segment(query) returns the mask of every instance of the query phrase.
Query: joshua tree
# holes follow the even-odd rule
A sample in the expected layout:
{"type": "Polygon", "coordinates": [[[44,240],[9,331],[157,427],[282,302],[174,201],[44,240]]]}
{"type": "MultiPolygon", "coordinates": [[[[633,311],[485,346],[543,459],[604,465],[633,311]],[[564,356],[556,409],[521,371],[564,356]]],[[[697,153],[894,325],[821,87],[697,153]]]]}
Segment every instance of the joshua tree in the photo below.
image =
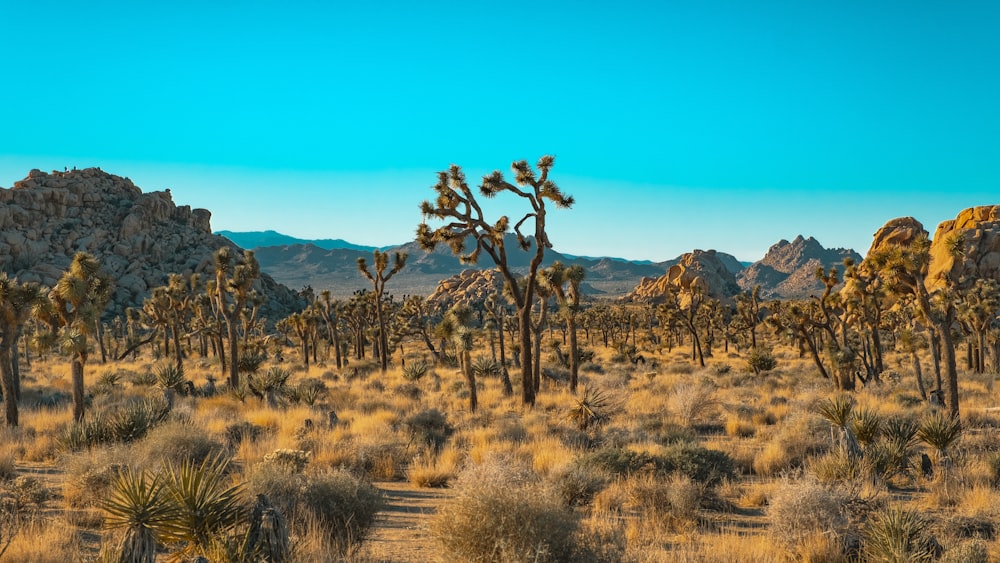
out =
{"type": "Polygon", "coordinates": [[[36,304],[44,298],[43,290],[35,284],[20,283],[15,279],[9,279],[6,273],[0,273],[0,377],[5,407],[5,419],[8,426],[18,426],[18,412],[19,388],[14,366],[14,359],[17,354],[17,342],[24,325],[29,319],[36,304]]]}
{"type": "Polygon", "coordinates": [[[737,333],[745,331],[750,335],[750,345],[751,349],[757,349],[757,326],[760,322],[760,297],[761,285],[756,285],[749,291],[744,291],[736,296],[736,316],[734,319],[733,327],[737,333]]]}
{"type": "Polygon", "coordinates": [[[340,301],[332,299],[330,290],[322,290],[320,297],[317,301],[318,305],[317,309],[326,326],[330,345],[334,349],[336,365],[339,370],[343,367],[343,363],[340,346],[339,329],[339,314],[343,305],[340,301]]]}
{"type": "Polygon", "coordinates": [[[253,299],[251,286],[260,274],[259,265],[252,250],[245,250],[241,261],[238,261],[230,247],[224,245],[215,254],[215,278],[213,299],[216,311],[224,320],[230,357],[229,366],[229,383],[234,389],[240,385],[239,371],[239,346],[238,329],[244,309],[253,299]]]}
{"type": "MultiPolygon", "coordinates": [[[[951,332],[956,316],[955,298],[951,280],[946,279],[946,287],[931,295],[926,286],[926,278],[930,263],[930,242],[925,231],[908,246],[893,245],[875,252],[866,259],[893,291],[900,294],[913,296],[916,309],[933,327],[941,342],[941,354],[946,372],[948,407],[953,417],[959,417],[958,380],[954,341],[951,332]]],[[[961,240],[946,241],[956,257],[961,249],[961,240]]]]}
{"type": "Polygon", "coordinates": [[[383,373],[387,370],[389,353],[387,332],[382,303],[382,297],[385,291],[386,283],[406,265],[407,253],[394,252],[393,268],[387,272],[389,258],[388,253],[384,253],[376,249],[374,253],[374,272],[370,272],[365,259],[360,256],[357,261],[359,271],[372,283],[375,302],[378,331],[378,339],[380,363],[383,373]]]}
{"type": "Polygon", "coordinates": [[[508,258],[505,235],[510,227],[510,219],[503,215],[494,223],[487,222],[479,202],[467,183],[460,167],[454,165],[438,174],[438,183],[433,187],[438,196],[434,202],[424,201],[420,207],[424,218],[434,218],[447,222],[433,231],[424,221],[417,229],[417,239],[426,250],[432,250],[438,243],[445,243],[466,263],[476,263],[481,253],[485,252],[495,263],[511,292],[518,315],[522,376],[522,400],[525,405],[534,405],[535,399],[531,355],[531,311],[538,273],[546,249],[552,246],[546,231],[546,201],[552,202],[556,207],[569,208],[574,204],[573,198],[565,195],[548,177],[554,162],[554,156],[544,156],[536,163],[540,174],[536,174],[525,160],[515,162],[511,165],[515,176],[515,185],[507,182],[500,170],[484,177],[479,189],[481,196],[491,198],[503,192],[509,192],[528,201],[532,208],[513,226],[520,248],[527,252],[533,243],[521,232],[521,227],[530,220],[534,223],[534,240],[535,252],[530,261],[524,288],[519,287],[508,258]],[[467,241],[471,238],[475,247],[465,254],[467,241]]]}
{"type": "Polygon", "coordinates": [[[485,312],[493,319],[496,324],[498,334],[499,352],[500,374],[504,395],[509,397],[513,392],[513,388],[509,376],[506,363],[506,351],[504,331],[507,313],[506,308],[501,301],[497,294],[492,294],[487,297],[484,303],[485,312]]]}
{"type": "Polygon", "coordinates": [[[471,329],[471,325],[473,318],[473,311],[467,304],[453,306],[445,315],[436,332],[444,339],[452,342],[455,348],[459,367],[467,382],[470,394],[469,399],[470,412],[475,412],[478,406],[475,374],[471,364],[471,351],[473,343],[473,333],[471,329]]]}
{"type": "Polygon", "coordinates": [[[582,266],[576,265],[567,267],[557,261],[550,267],[542,271],[540,277],[542,284],[550,288],[557,300],[567,323],[569,338],[570,391],[575,393],[577,388],[579,367],[579,355],[577,337],[577,319],[580,303],[580,285],[585,276],[585,271],[582,266]]]}
{"type": "Polygon", "coordinates": [[[88,336],[92,335],[99,317],[109,302],[113,283],[110,277],[102,271],[96,258],[88,253],[80,252],[75,255],[68,269],[49,293],[49,297],[52,307],[46,309],[44,320],[54,328],[60,328],[60,338],[63,345],[72,355],[71,364],[74,411],[74,420],[78,422],[82,420],[84,415],[84,367],[88,358],[88,336]]]}

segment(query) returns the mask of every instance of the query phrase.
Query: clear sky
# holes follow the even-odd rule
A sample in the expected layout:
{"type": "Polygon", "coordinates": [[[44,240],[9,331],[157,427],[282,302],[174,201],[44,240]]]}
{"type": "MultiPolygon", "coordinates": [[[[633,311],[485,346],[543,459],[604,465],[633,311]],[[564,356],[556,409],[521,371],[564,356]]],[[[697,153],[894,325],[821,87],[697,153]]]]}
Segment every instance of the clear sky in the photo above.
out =
{"type": "Polygon", "coordinates": [[[212,210],[214,230],[275,230],[303,238],[342,238],[361,244],[386,245],[413,239],[420,200],[431,197],[436,171],[459,163],[471,180],[522,157],[532,162],[547,152],[557,157],[553,178],[579,202],[573,210],[550,213],[550,238],[565,253],[663,260],[695,248],[713,248],[755,261],[778,239],[813,235],[823,244],[866,250],[876,229],[893,216],[914,215],[929,229],[968,206],[1000,203],[1000,2],[848,1],[469,2],[212,1],[138,2],[0,0],[0,186],[8,187],[32,169],[96,166],[130,178],[146,191],[171,187],[175,202],[212,210]]]}

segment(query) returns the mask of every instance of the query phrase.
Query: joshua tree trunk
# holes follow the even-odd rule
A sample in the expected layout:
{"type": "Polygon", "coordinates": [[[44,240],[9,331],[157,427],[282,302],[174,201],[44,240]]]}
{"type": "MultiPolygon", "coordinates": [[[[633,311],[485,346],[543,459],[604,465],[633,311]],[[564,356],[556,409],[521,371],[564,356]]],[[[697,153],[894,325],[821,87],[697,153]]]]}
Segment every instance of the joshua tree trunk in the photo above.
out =
{"type": "Polygon", "coordinates": [[[11,363],[11,352],[5,342],[5,345],[0,345],[0,383],[2,383],[2,387],[5,410],[5,418],[7,426],[18,426],[18,401],[16,395],[14,383],[14,376],[11,363]]]}
{"type": "Polygon", "coordinates": [[[959,395],[957,369],[957,364],[955,356],[955,350],[949,326],[944,326],[939,329],[942,339],[942,354],[947,376],[947,403],[951,416],[957,418],[959,415],[959,395]]]}
{"type": "Polygon", "coordinates": [[[508,397],[513,394],[513,390],[506,364],[506,362],[504,328],[504,322],[503,317],[501,314],[498,319],[499,327],[499,344],[500,370],[501,381],[503,388],[504,395],[508,397]]]}
{"type": "Polygon", "coordinates": [[[227,322],[227,336],[230,359],[229,366],[229,385],[234,389],[238,387],[240,382],[239,375],[239,362],[238,337],[235,322],[227,322]]]}
{"type": "Polygon", "coordinates": [[[925,385],[923,380],[921,363],[915,348],[910,350],[911,359],[918,387],[918,390],[923,400],[927,401],[927,395],[925,385]]]}
{"type": "Polygon", "coordinates": [[[525,405],[534,405],[535,399],[535,389],[533,379],[531,349],[532,351],[531,332],[531,311],[530,307],[519,307],[518,312],[520,344],[520,358],[522,381],[522,400],[525,405]]]}
{"type": "Polygon", "coordinates": [[[575,315],[571,313],[568,320],[569,328],[569,347],[570,387],[570,391],[574,393],[577,391],[579,363],[579,357],[577,337],[577,331],[575,315]]]}
{"type": "Polygon", "coordinates": [[[475,375],[471,365],[471,356],[470,351],[464,347],[460,353],[462,361],[462,369],[466,379],[470,394],[469,399],[469,407],[471,413],[475,413],[478,405],[476,384],[475,375]]]}
{"type": "Polygon", "coordinates": [[[73,411],[74,421],[78,423],[83,420],[85,410],[84,383],[84,366],[86,362],[86,354],[82,353],[75,353],[72,358],[71,365],[73,404],[73,411]]]}

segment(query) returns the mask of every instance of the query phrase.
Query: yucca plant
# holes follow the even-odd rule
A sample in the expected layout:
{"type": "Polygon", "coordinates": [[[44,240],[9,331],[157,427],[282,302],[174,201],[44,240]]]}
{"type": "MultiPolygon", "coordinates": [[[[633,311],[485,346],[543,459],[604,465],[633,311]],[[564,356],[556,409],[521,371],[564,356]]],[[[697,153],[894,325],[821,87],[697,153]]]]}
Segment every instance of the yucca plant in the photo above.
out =
{"type": "Polygon", "coordinates": [[[154,563],[156,558],[156,549],[158,541],[158,529],[165,523],[175,518],[175,507],[169,500],[164,490],[162,481],[157,477],[150,477],[144,472],[137,472],[126,466],[112,476],[110,496],[102,505],[106,513],[105,526],[114,529],[124,528],[125,532],[124,537],[113,555],[113,560],[118,563],[154,563]]]}
{"type": "Polygon", "coordinates": [[[935,449],[939,460],[948,460],[948,451],[955,442],[960,438],[962,430],[960,420],[939,409],[921,421],[916,433],[917,438],[935,449]]]}
{"type": "Polygon", "coordinates": [[[173,510],[170,518],[161,525],[159,530],[164,540],[185,543],[182,555],[189,556],[202,554],[213,538],[230,530],[240,519],[240,504],[242,485],[230,483],[227,471],[230,461],[220,456],[215,458],[207,458],[198,465],[188,460],[179,466],[168,464],[164,469],[164,487],[173,510]]]}
{"type": "Polygon", "coordinates": [[[610,400],[602,391],[586,388],[581,399],[577,400],[575,405],[571,408],[568,414],[568,419],[572,422],[581,430],[587,430],[605,423],[610,419],[612,405],[610,400]]]}
{"type": "Polygon", "coordinates": [[[154,373],[156,377],[158,387],[165,390],[171,390],[185,395],[187,381],[185,377],[183,369],[172,363],[164,363],[154,367],[154,373]]]}
{"type": "Polygon", "coordinates": [[[422,360],[411,362],[402,368],[402,374],[405,379],[409,381],[415,382],[420,380],[428,373],[429,369],[428,363],[422,360]]]}
{"type": "Polygon", "coordinates": [[[874,410],[869,408],[858,408],[854,414],[851,426],[858,441],[862,446],[867,447],[878,439],[881,433],[882,419],[880,415],[874,410]]]}
{"type": "Polygon", "coordinates": [[[901,563],[931,561],[936,559],[927,523],[919,514],[896,507],[890,507],[871,515],[865,533],[864,553],[866,561],[890,563],[901,563]]]}
{"type": "Polygon", "coordinates": [[[479,356],[472,362],[471,369],[477,378],[485,378],[498,376],[501,372],[501,367],[499,363],[492,358],[485,356],[479,356]]]}
{"type": "Polygon", "coordinates": [[[819,403],[816,408],[818,413],[840,431],[840,444],[851,456],[860,457],[861,449],[851,425],[856,404],[854,398],[845,394],[840,394],[819,403]]]}
{"type": "Polygon", "coordinates": [[[883,435],[886,440],[897,445],[902,449],[908,450],[914,446],[916,442],[916,435],[919,427],[916,422],[910,419],[901,417],[892,417],[884,421],[882,428],[883,435]]]}
{"type": "Polygon", "coordinates": [[[256,373],[250,374],[247,378],[247,383],[251,391],[259,397],[266,398],[270,401],[274,401],[277,396],[286,394],[287,389],[287,381],[291,376],[291,372],[286,369],[278,367],[272,367],[261,373],[256,373]]]}

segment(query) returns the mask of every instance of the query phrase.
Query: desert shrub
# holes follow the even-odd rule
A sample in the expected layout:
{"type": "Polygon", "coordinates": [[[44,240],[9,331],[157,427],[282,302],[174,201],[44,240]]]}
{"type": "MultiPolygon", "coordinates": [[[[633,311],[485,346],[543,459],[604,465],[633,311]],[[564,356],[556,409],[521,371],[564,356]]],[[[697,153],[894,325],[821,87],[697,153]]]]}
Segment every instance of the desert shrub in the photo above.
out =
{"type": "Polygon", "coordinates": [[[133,387],[151,387],[157,384],[157,375],[148,369],[140,372],[130,372],[126,377],[133,387]]]}
{"type": "Polygon", "coordinates": [[[256,425],[247,421],[241,421],[227,426],[223,433],[223,437],[227,446],[231,449],[238,447],[242,442],[246,441],[253,442],[263,435],[265,430],[263,426],[256,425]]]}
{"type": "Polygon", "coordinates": [[[278,449],[265,455],[263,461],[265,463],[279,465],[287,468],[293,473],[300,473],[304,470],[310,459],[310,452],[300,450],[286,449],[278,449]]]}
{"type": "Polygon", "coordinates": [[[410,383],[405,383],[400,385],[395,386],[392,390],[393,395],[411,400],[412,401],[418,401],[423,394],[422,390],[416,384],[410,383]]]}
{"type": "Polygon", "coordinates": [[[360,446],[356,449],[355,454],[344,467],[356,474],[365,476],[372,480],[397,480],[405,477],[405,468],[412,456],[403,445],[395,443],[384,443],[382,444],[369,444],[360,446]]]}
{"type": "Polygon", "coordinates": [[[757,347],[751,350],[747,357],[747,368],[755,374],[771,371],[777,367],[777,360],[769,349],[757,347]]]}
{"type": "Polygon", "coordinates": [[[714,397],[714,388],[710,385],[704,384],[682,384],[675,387],[672,391],[667,400],[668,407],[679,423],[693,425],[703,421],[713,408],[717,405],[717,401],[714,397]]]}
{"type": "Polygon", "coordinates": [[[679,473],[707,486],[713,486],[726,479],[731,479],[736,476],[735,463],[729,455],[720,451],[708,449],[689,442],[678,442],[667,446],[657,455],[644,452],[636,452],[622,448],[603,448],[584,455],[578,462],[584,468],[598,468],[609,473],[622,477],[643,472],[665,476],[675,473],[679,473]]]}
{"type": "Polygon", "coordinates": [[[643,518],[654,518],[671,529],[681,530],[689,527],[697,522],[702,493],[702,489],[687,476],[676,474],[666,479],[651,475],[637,476],[626,481],[626,489],[630,504],[640,510],[643,518]]]}
{"type": "Polygon", "coordinates": [[[375,517],[382,504],[381,494],[374,487],[343,470],[336,470],[313,475],[302,474],[287,464],[261,463],[255,465],[247,483],[248,496],[264,495],[288,520],[293,531],[300,535],[317,526],[325,540],[342,552],[349,548],[351,544],[362,541],[374,522],[375,517]]]}
{"type": "Polygon", "coordinates": [[[473,360],[470,366],[475,376],[479,379],[498,377],[502,372],[502,367],[498,361],[488,356],[480,356],[473,360]]]}
{"type": "Polygon", "coordinates": [[[318,521],[334,544],[346,550],[352,542],[359,542],[363,540],[374,522],[376,516],[382,505],[381,493],[371,485],[358,479],[345,471],[333,471],[307,477],[300,491],[299,503],[302,509],[318,521]]]}
{"type": "Polygon", "coordinates": [[[581,363],[579,370],[582,372],[596,374],[604,374],[604,369],[602,365],[598,363],[591,362],[581,363]]]}
{"type": "Polygon", "coordinates": [[[719,363],[713,365],[711,369],[712,373],[719,376],[725,375],[731,372],[731,368],[730,364],[726,363],[719,363]]]}
{"type": "Polygon", "coordinates": [[[941,563],[987,563],[990,561],[988,545],[984,540],[977,538],[961,542],[945,551],[940,560],[941,563]]]}
{"type": "Polygon", "coordinates": [[[560,499],[543,486],[529,469],[508,459],[496,458],[461,471],[454,487],[455,497],[441,506],[430,523],[430,534],[441,544],[446,560],[509,563],[529,561],[542,562],[578,561],[574,535],[578,528],[578,519],[560,499]]]}
{"type": "Polygon", "coordinates": [[[550,478],[552,488],[565,505],[572,507],[589,505],[596,494],[600,492],[609,483],[606,475],[596,468],[573,464],[553,473],[550,478]]]}
{"type": "Polygon", "coordinates": [[[753,462],[753,469],[761,475],[774,475],[780,472],[801,467],[809,456],[822,453],[829,449],[829,427],[820,417],[813,415],[799,415],[785,419],[785,423],[777,427],[777,431],[766,444],[763,450],[758,453],[753,462]]]}
{"type": "Polygon", "coordinates": [[[863,553],[868,561],[902,562],[932,561],[937,557],[936,541],[932,538],[927,521],[918,513],[895,507],[889,507],[870,515],[864,535],[863,553]]]}
{"type": "Polygon", "coordinates": [[[404,425],[409,432],[411,441],[431,448],[436,451],[440,449],[454,430],[448,423],[446,415],[440,411],[432,408],[414,414],[404,419],[404,425]]]}
{"type": "Polygon", "coordinates": [[[844,508],[847,500],[846,496],[835,489],[820,484],[815,481],[807,479],[782,483],[771,496],[767,510],[767,515],[771,525],[770,531],[774,539],[788,549],[795,550],[810,538],[818,534],[840,536],[846,531],[848,520],[844,508]]]}
{"type": "Polygon", "coordinates": [[[689,363],[685,362],[672,362],[666,367],[666,371],[668,374],[679,375],[687,375],[692,374],[694,370],[693,366],[689,363]]]}
{"type": "Polygon", "coordinates": [[[689,428],[685,426],[665,419],[661,416],[650,416],[642,420],[640,424],[640,428],[651,440],[664,445],[680,442],[693,442],[697,440],[696,434],[689,428]]]}
{"type": "Polygon", "coordinates": [[[224,450],[223,444],[211,438],[200,428],[188,423],[180,422],[171,422],[154,429],[137,447],[137,457],[145,467],[154,468],[164,464],[171,464],[179,466],[186,462],[199,464],[205,460],[219,456],[224,450]]]}

